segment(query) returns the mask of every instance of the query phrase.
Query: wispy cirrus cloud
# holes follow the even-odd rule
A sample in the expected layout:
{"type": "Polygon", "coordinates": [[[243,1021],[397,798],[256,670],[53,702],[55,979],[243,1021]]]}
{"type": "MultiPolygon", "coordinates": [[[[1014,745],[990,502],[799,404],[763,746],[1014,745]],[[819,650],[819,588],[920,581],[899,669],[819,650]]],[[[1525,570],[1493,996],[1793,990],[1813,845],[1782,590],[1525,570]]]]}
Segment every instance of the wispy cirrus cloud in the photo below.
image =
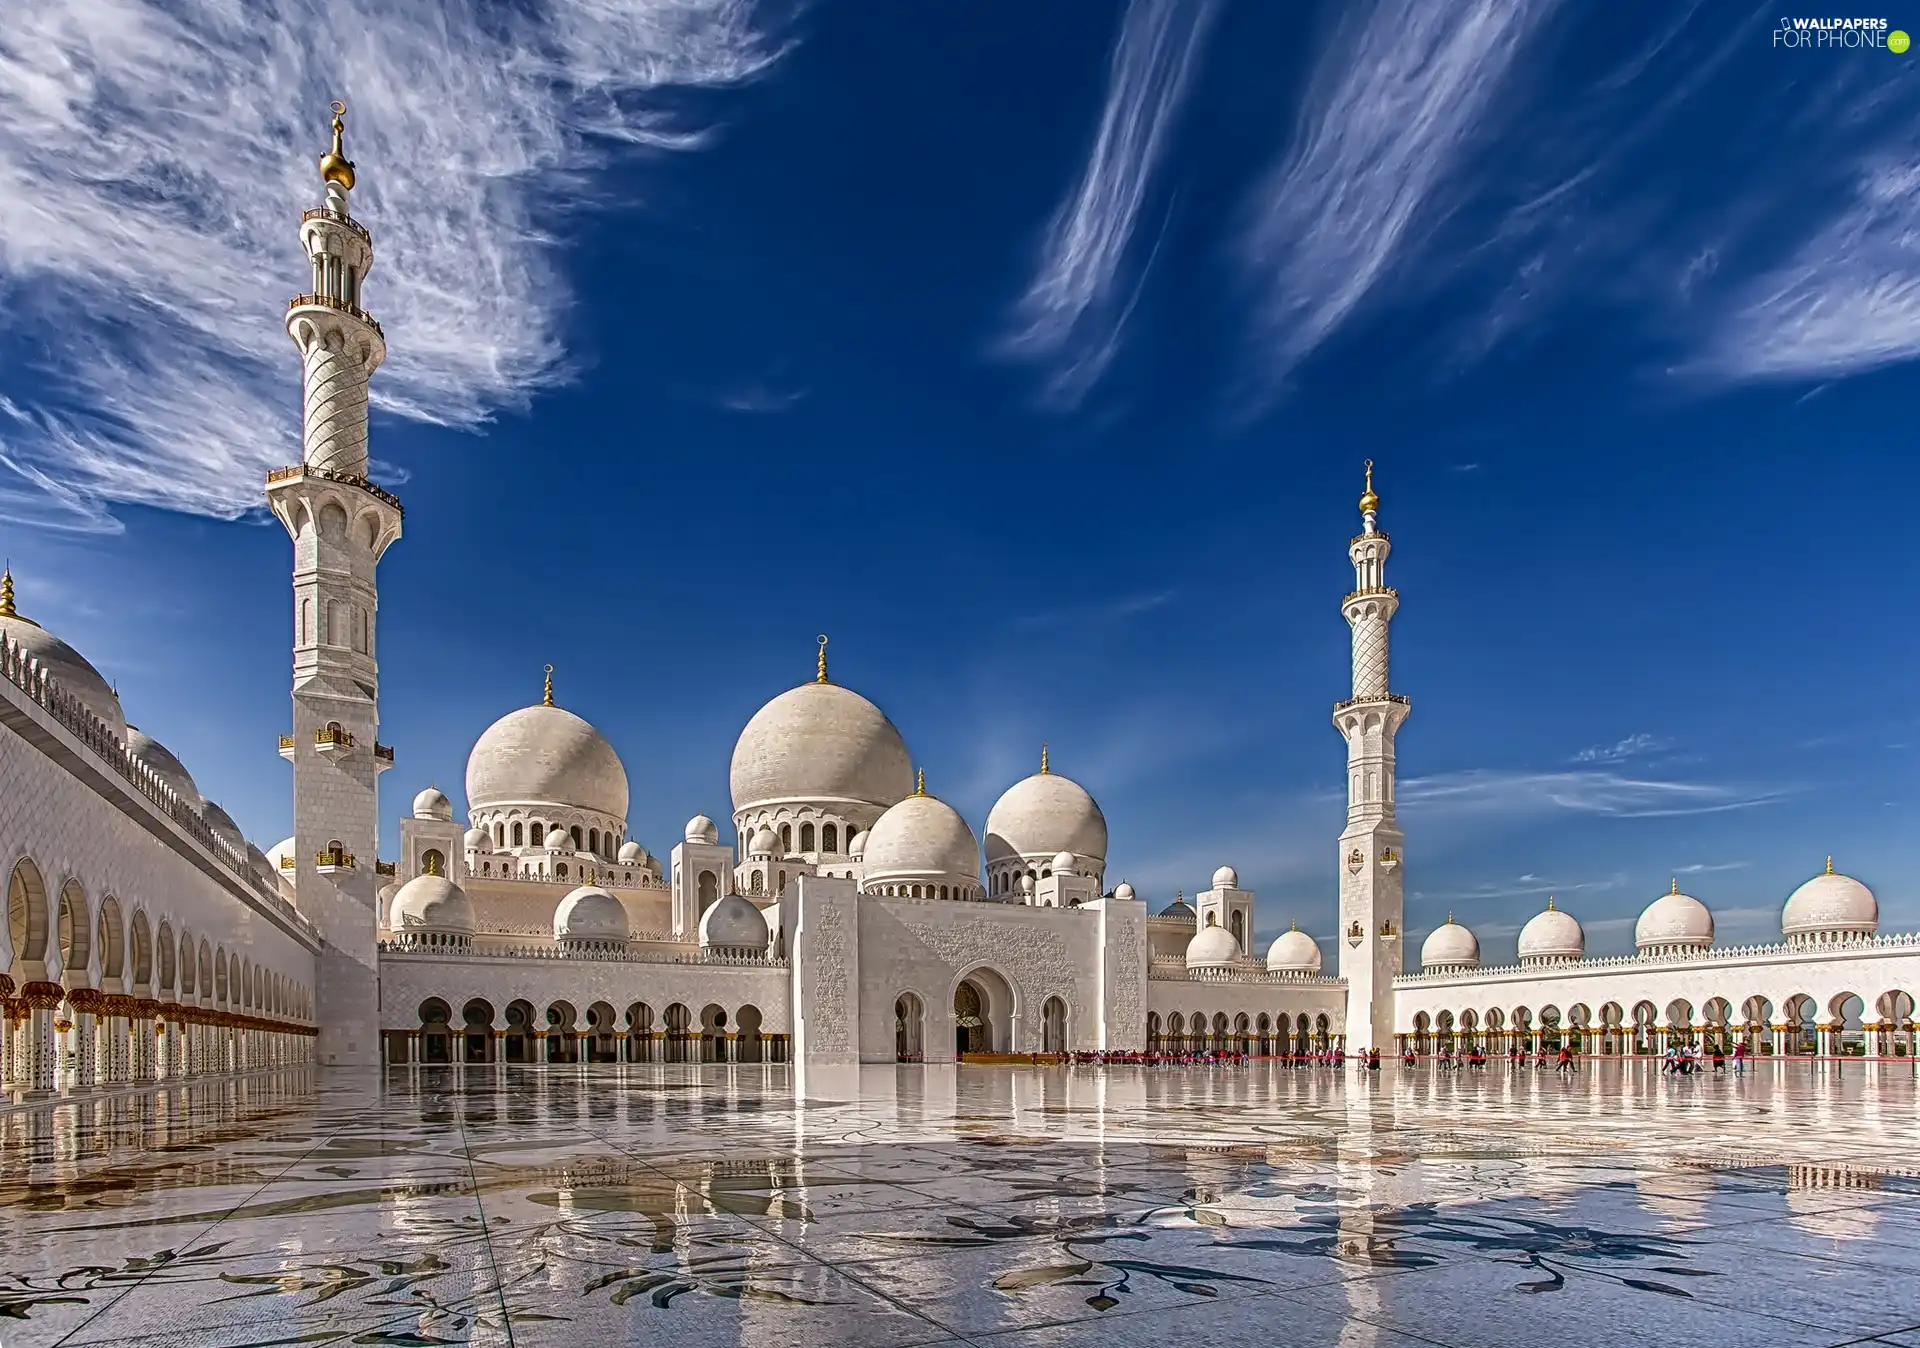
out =
{"type": "Polygon", "coordinates": [[[1244,267],[1260,293],[1255,318],[1265,343],[1264,380],[1278,381],[1330,337],[1386,279],[1424,214],[1442,207],[1442,183],[1491,107],[1509,68],[1547,6],[1525,0],[1470,0],[1441,6],[1417,0],[1384,0],[1350,23],[1321,59],[1312,78],[1302,123],[1285,158],[1257,190],[1241,248],[1244,267]]]}
{"type": "Polygon", "coordinates": [[[1740,287],[1715,324],[1703,366],[1716,373],[1738,379],[1832,379],[1920,356],[1920,160],[1909,155],[1879,158],[1859,170],[1851,197],[1833,218],[1804,241],[1786,261],[1740,287]]]}
{"type": "Polygon", "coordinates": [[[1055,212],[1045,236],[1036,272],[1014,309],[1014,330],[1001,342],[1004,354],[1047,363],[1052,368],[1045,386],[1045,401],[1062,408],[1076,407],[1098,381],[1118,351],[1140,278],[1122,278],[1156,168],[1163,155],[1218,6],[1215,0],[1131,0],[1112,53],[1105,101],[1095,139],[1080,178],[1055,212]]]}
{"type": "Polygon", "coordinates": [[[389,334],[391,357],[373,385],[379,407],[432,424],[473,427],[568,373],[558,322],[571,297],[550,256],[555,213],[595,201],[593,171],[617,145],[667,152],[701,144],[698,122],[676,114],[670,97],[752,78],[780,54],[744,0],[554,0],[533,10],[465,3],[396,9],[366,0],[274,0],[241,6],[172,6],[141,0],[19,0],[0,42],[0,278],[9,288],[8,336],[42,355],[0,376],[0,517],[71,529],[113,530],[112,505],[128,501],[229,518],[258,504],[262,470],[298,454],[298,367],[280,325],[280,312],[307,272],[294,238],[299,211],[316,203],[327,99],[349,101],[349,151],[361,167],[354,207],[374,231],[379,258],[366,294],[389,334]]]}
{"type": "Polygon", "coordinates": [[[1545,771],[1473,769],[1408,779],[1398,789],[1399,804],[1410,814],[1430,819],[1443,815],[1519,818],[1565,811],[1602,816],[1657,817],[1718,813],[1767,805],[1783,800],[1787,793],[1779,789],[1628,775],[1608,767],[1583,770],[1545,771]]]}
{"type": "Polygon", "coordinates": [[[1636,732],[1610,745],[1589,746],[1574,755],[1573,761],[1577,763],[1618,763],[1659,751],[1668,745],[1669,741],[1645,732],[1636,732]]]}

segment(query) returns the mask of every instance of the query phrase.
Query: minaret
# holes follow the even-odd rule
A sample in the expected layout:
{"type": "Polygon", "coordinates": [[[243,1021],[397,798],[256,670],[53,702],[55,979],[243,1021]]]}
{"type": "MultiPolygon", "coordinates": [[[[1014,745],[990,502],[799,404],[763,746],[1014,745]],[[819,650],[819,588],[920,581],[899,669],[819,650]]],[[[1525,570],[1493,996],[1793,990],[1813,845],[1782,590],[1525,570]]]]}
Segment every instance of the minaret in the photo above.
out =
{"type": "Polygon", "coordinates": [[[293,726],[280,751],[293,763],[297,905],[317,926],[325,942],[318,971],[314,1015],[320,1030],[315,1061],[327,1066],[379,1064],[377,949],[378,775],[392,764],[391,752],[378,744],[377,603],[376,564],[401,532],[401,503],[368,481],[368,380],[387,354],[379,324],[360,307],[363,283],[372,265],[371,236],[348,210],[355,172],[344,151],[344,104],[334,103],[331,148],[319,161],[326,202],[303,213],[299,237],[312,265],[312,290],[290,301],[285,326],[302,357],[304,378],[303,461],[268,474],[267,502],[293,538],[293,726]]]}
{"type": "Polygon", "coordinates": [[[1383,581],[1391,540],[1376,524],[1379,500],[1372,487],[1372,460],[1367,461],[1366,489],[1358,502],[1364,528],[1350,543],[1349,554],[1355,569],[1354,590],[1343,600],[1342,611],[1352,630],[1352,698],[1335,705],[1333,719],[1348,744],[1348,811],[1339,847],[1340,907],[1339,973],[1348,983],[1346,1043],[1349,1051],[1394,1050],[1392,979],[1402,972],[1402,836],[1395,821],[1395,735],[1410,711],[1410,699],[1389,691],[1389,625],[1398,605],[1397,593],[1383,581]]]}

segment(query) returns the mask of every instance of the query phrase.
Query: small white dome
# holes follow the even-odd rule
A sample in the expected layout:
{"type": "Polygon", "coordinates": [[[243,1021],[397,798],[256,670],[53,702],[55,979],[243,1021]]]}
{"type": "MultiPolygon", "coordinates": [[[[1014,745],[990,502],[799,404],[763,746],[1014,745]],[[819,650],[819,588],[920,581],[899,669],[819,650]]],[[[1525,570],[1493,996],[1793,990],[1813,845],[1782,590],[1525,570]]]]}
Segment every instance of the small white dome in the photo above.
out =
{"type": "Polygon", "coordinates": [[[1477,939],[1469,929],[1454,921],[1451,912],[1446,923],[1434,929],[1423,942],[1420,955],[1422,970],[1433,970],[1477,967],[1480,961],[1480,953],[1477,939]]]}
{"type": "Polygon", "coordinates": [[[1878,919],[1877,899],[1869,888],[1854,878],[1833,872],[1830,858],[1827,871],[1800,885],[1787,900],[1782,917],[1783,934],[1790,939],[1814,936],[1843,936],[1872,934],[1877,931],[1878,919]]]}
{"type": "Polygon", "coordinates": [[[1296,927],[1276,938],[1269,948],[1266,959],[1267,970],[1277,972],[1318,972],[1322,966],[1322,954],[1316,942],[1296,927]]]}
{"type": "Polygon", "coordinates": [[[627,865],[639,865],[646,859],[646,853],[643,847],[637,841],[630,839],[620,845],[617,854],[617,859],[620,864],[627,865]]]}
{"type": "Polygon", "coordinates": [[[1676,879],[1669,893],[1658,898],[1643,911],[1635,925],[1635,946],[1643,952],[1677,948],[1704,948],[1712,945],[1714,938],[1714,923],[1711,913],[1701,901],[1678,891],[1676,879]]]}
{"type": "Polygon", "coordinates": [[[1018,879],[1019,892],[1023,895],[1030,896],[1034,893],[1037,884],[1032,874],[1025,872],[1021,872],[1018,879]]]}
{"type": "Polygon", "coordinates": [[[227,813],[218,804],[202,796],[200,810],[203,819],[214,833],[228,843],[238,852],[244,854],[248,844],[237,825],[227,813]]]}
{"type": "Polygon", "coordinates": [[[1133,901],[1136,897],[1135,891],[1129,882],[1122,881],[1113,892],[1113,896],[1116,900],[1133,901]]]}
{"type": "Polygon", "coordinates": [[[157,741],[136,727],[128,726],[125,743],[130,755],[144,764],[172,789],[188,809],[197,811],[199,807],[200,793],[189,772],[178,758],[157,741]]]}
{"type": "Polygon", "coordinates": [[[931,795],[914,794],[887,809],[873,825],[864,854],[864,881],[891,879],[944,881],[970,888],[978,884],[979,847],[969,827],[953,807],[931,795]]]}
{"type": "Polygon", "coordinates": [[[606,890],[593,886],[580,886],[568,893],[556,908],[553,924],[555,939],[625,942],[631,935],[631,925],[624,905],[606,890]]]}
{"type": "Polygon", "coordinates": [[[1536,915],[1524,925],[1519,935],[1518,955],[1521,963],[1578,960],[1584,957],[1584,929],[1572,915],[1558,910],[1550,896],[1546,910],[1536,915]]]}
{"type": "Polygon", "coordinates": [[[413,818],[446,821],[451,820],[453,816],[452,806],[448,797],[438,789],[431,786],[417,794],[413,801],[412,814],[413,818]]]}
{"type": "Polygon", "coordinates": [[[776,854],[779,849],[778,837],[771,828],[763,825],[755,831],[749,845],[749,854],[759,856],[768,856],[776,854]]]}
{"type": "Polygon", "coordinates": [[[1064,851],[1091,860],[1096,870],[1104,862],[1108,844],[1107,822],[1088,791],[1067,777],[1043,770],[1012,785],[989,811],[985,833],[985,850],[989,866],[1017,860],[1035,860],[1064,851]]]}
{"type": "Polygon", "coordinates": [[[1050,863],[1050,869],[1056,874],[1073,874],[1076,863],[1073,853],[1066,851],[1062,851],[1055,854],[1050,863]]]}
{"type": "Polygon", "coordinates": [[[463,841],[465,849],[485,854],[493,851],[492,837],[486,829],[475,827],[466,831],[463,841]]]}
{"type": "Polygon", "coordinates": [[[1236,870],[1232,866],[1223,865],[1214,872],[1212,878],[1212,888],[1217,889],[1233,889],[1238,888],[1238,878],[1236,870]]]}
{"type": "Polygon", "coordinates": [[[544,836],[544,846],[553,851],[570,854],[577,852],[579,847],[574,840],[569,829],[556,825],[547,829],[544,836]]]}
{"type": "Polygon", "coordinates": [[[1189,969],[1226,967],[1236,963],[1240,954],[1239,944],[1225,928],[1216,925],[1201,928],[1189,942],[1186,950],[1185,961],[1189,969]]]}
{"type": "Polygon", "coordinates": [[[700,844],[714,844],[718,839],[718,828],[711,818],[703,814],[697,814],[686,823],[684,835],[685,842],[700,844]]]}
{"type": "Polygon", "coordinates": [[[847,848],[847,853],[850,857],[859,858],[864,855],[869,835],[867,831],[863,830],[854,835],[849,842],[847,848]]]}
{"type": "Polygon", "coordinates": [[[388,927],[394,931],[434,931],[471,935],[475,926],[474,911],[471,901],[461,888],[443,876],[423,874],[415,877],[397,890],[390,902],[388,927]]]}
{"type": "Polygon", "coordinates": [[[0,633],[9,638],[36,662],[54,684],[102,722],[115,737],[124,742],[127,735],[127,727],[117,695],[104,677],[73,648],[29,619],[0,614],[0,633]]]}
{"type": "Polygon", "coordinates": [[[702,948],[763,953],[768,943],[769,929],[765,918],[754,904],[740,895],[731,894],[710,905],[699,921],[699,937],[702,948]]]}

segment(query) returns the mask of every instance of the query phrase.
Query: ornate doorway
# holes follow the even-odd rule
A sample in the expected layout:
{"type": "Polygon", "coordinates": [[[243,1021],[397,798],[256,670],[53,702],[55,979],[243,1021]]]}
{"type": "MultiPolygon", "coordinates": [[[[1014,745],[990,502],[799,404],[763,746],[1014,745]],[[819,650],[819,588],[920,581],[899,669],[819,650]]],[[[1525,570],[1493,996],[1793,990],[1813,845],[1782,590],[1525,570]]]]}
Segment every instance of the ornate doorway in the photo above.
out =
{"type": "Polygon", "coordinates": [[[978,986],[969,980],[963,982],[956,988],[954,1002],[956,1055],[991,1052],[990,1032],[986,1019],[986,1000],[978,986]]]}

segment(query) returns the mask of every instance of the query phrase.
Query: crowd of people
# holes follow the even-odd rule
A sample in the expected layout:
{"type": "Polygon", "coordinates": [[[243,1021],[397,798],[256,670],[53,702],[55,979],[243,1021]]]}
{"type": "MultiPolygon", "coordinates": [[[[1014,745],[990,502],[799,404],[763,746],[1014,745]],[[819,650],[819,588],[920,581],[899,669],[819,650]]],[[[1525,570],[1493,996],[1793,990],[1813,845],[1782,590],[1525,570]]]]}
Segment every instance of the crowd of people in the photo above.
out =
{"type": "Polygon", "coordinates": [[[1033,1064],[1080,1065],[1203,1066],[1246,1066],[1258,1057],[1294,1068],[1344,1068],[1350,1061],[1369,1070],[1380,1070],[1380,1050],[1350,1056],[1341,1047],[1327,1047],[1306,1052],[1285,1052],[1269,1055],[1258,1055],[1239,1049],[1205,1049],[1174,1051],[1098,1050],[1067,1053],[1036,1053],[1031,1055],[1033,1064]]]}

